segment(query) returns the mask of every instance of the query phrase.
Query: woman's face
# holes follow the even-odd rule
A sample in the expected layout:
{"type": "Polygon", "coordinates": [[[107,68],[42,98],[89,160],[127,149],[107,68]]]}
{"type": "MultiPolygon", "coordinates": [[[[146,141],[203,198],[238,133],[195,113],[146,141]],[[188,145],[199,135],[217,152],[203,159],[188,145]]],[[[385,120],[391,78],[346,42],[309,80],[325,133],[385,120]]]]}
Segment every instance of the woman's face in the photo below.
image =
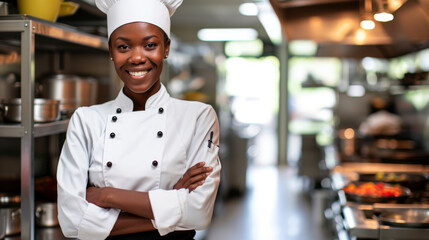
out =
{"type": "Polygon", "coordinates": [[[154,88],[159,88],[160,84],[160,76],[162,71],[164,58],[168,56],[170,44],[170,40],[165,41],[164,33],[158,26],[143,22],[134,22],[122,26],[118,28],[111,34],[110,41],[110,54],[113,59],[116,71],[118,75],[124,83],[125,87],[135,93],[145,93],[154,88]]]}

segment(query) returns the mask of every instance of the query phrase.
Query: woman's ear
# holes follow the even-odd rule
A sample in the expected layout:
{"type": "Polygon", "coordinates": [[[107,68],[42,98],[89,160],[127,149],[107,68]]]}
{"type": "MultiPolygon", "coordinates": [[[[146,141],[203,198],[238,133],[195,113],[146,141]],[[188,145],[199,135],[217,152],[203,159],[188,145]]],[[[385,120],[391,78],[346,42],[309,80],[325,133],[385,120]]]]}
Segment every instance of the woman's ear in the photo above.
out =
{"type": "Polygon", "coordinates": [[[165,59],[168,58],[169,54],[171,40],[169,38],[166,43],[164,57],[165,59]]]}

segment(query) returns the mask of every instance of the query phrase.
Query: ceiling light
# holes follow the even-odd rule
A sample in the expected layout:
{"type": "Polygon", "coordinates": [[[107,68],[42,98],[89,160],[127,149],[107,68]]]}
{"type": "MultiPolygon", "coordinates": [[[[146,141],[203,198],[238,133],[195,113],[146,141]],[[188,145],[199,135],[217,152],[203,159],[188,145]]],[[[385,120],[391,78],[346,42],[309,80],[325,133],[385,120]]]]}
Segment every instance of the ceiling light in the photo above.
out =
{"type": "Polygon", "coordinates": [[[372,22],[371,16],[372,10],[372,1],[370,0],[364,0],[363,3],[363,19],[360,23],[361,28],[367,30],[371,30],[375,28],[375,24],[373,20],[372,22]]]}
{"type": "Polygon", "coordinates": [[[205,28],[207,29],[202,29],[198,31],[198,38],[203,41],[249,41],[257,39],[258,35],[257,31],[255,29],[251,28],[205,28]]]}
{"type": "Polygon", "coordinates": [[[244,15],[245,16],[257,16],[258,14],[258,9],[255,3],[242,3],[241,5],[240,3],[239,10],[240,14],[244,15]]]}
{"type": "Polygon", "coordinates": [[[371,30],[375,28],[375,24],[374,21],[370,20],[362,20],[360,23],[361,28],[367,30],[371,30]]]}
{"type": "Polygon", "coordinates": [[[374,14],[374,19],[377,21],[381,22],[385,22],[392,21],[394,18],[393,14],[385,12],[382,12],[374,14]]]}

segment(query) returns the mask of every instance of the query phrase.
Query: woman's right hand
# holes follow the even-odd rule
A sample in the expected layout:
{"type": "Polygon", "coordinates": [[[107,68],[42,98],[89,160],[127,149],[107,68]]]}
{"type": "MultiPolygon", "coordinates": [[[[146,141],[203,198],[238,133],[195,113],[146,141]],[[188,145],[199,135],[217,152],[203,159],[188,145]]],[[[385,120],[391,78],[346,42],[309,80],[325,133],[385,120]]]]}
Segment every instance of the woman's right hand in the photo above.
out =
{"type": "Polygon", "coordinates": [[[199,162],[192,167],[188,169],[181,179],[174,185],[174,189],[180,189],[184,188],[189,190],[189,192],[191,192],[197,188],[199,186],[203,185],[205,181],[205,180],[213,170],[213,168],[209,166],[204,168],[205,162],[199,162]]]}

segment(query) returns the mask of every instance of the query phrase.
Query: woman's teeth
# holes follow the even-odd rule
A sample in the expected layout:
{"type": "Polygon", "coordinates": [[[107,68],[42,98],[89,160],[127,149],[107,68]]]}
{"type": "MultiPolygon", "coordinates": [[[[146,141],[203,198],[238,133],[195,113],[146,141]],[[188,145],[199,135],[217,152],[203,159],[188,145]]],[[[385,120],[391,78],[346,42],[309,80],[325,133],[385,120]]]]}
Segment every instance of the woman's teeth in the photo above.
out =
{"type": "Polygon", "coordinates": [[[146,74],[148,72],[146,71],[141,71],[137,72],[129,72],[129,74],[136,77],[140,77],[146,74]]]}

